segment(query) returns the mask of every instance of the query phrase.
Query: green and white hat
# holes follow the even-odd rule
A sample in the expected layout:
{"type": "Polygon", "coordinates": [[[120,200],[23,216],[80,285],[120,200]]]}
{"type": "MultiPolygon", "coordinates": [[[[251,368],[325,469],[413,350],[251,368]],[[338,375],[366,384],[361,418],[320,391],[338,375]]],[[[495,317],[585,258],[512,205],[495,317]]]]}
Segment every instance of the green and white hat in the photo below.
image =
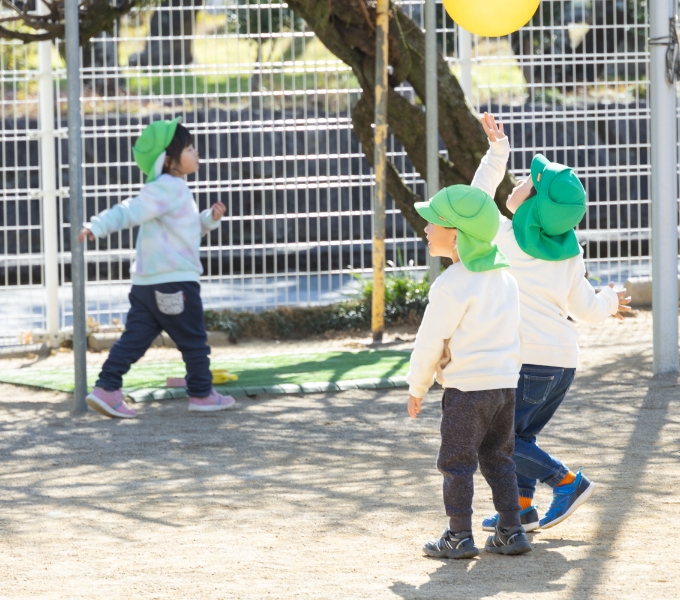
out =
{"type": "Polygon", "coordinates": [[[464,267],[473,273],[509,267],[508,261],[493,241],[499,229],[499,213],[493,199],[481,189],[465,185],[454,185],[441,190],[427,202],[414,203],[415,208],[420,215],[431,223],[447,228],[458,228],[457,247],[459,256],[464,267]]]}
{"type": "Polygon", "coordinates": [[[564,260],[576,256],[581,252],[574,229],[586,213],[586,194],[582,184],[572,169],[566,166],[548,161],[543,155],[537,154],[532,161],[531,175],[537,194],[523,203],[517,210],[513,219],[513,230],[518,244],[523,251],[534,258],[550,261],[564,260]]]}
{"type": "Polygon", "coordinates": [[[139,168],[146,176],[146,183],[149,183],[161,175],[166,157],[166,150],[172,141],[176,131],[177,126],[181,121],[181,116],[170,121],[155,121],[151,123],[142,131],[133,148],[133,152],[134,158],[139,168]]]}

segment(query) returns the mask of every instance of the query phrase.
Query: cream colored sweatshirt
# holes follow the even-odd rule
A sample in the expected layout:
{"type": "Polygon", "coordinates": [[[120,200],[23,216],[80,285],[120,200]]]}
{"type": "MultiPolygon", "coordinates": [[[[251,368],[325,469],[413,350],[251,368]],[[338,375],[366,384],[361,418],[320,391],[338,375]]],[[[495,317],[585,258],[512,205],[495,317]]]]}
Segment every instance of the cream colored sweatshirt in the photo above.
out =
{"type": "MultiPolygon", "coordinates": [[[[519,289],[521,321],[520,330],[522,363],[576,369],[578,360],[578,330],[568,317],[578,322],[589,324],[600,322],[618,310],[618,296],[615,291],[606,286],[597,294],[585,277],[586,271],[582,253],[575,257],[560,261],[546,261],[534,258],[522,251],[516,241],[510,219],[501,216],[500,228],[495,241],[510,263],[510,272],[517,282],[519,289]]],[[[476,172],[472,185],[481,188],[493,197],[504,176],[510,149],[508,139],[490,143],[490,148],[476,172]]]]}
{"type": "Polygon", "coordinates": [[[455,388],[464,391],[513,388],[517,386],[520,368],[519,307],[517,285],[506,269],[476,273],[468,271],[459,261],[448,268],[435,282],[430,290],[428,304],[418,332],[410,362],[410,371],[406,379],[409,385],[409,394],[421,399],[433,383],[433,375],[437,372],[437,380],[446,388],[455,388]]]}

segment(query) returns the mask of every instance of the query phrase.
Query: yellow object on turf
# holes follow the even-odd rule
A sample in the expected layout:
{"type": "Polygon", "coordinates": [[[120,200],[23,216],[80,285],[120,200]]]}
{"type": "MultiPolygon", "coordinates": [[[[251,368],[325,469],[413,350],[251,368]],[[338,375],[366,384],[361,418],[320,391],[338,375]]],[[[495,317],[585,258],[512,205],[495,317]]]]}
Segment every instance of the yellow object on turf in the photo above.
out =
{"type": "Polygon", "coordinates": [[[528,23],[535,13],[541,0],[443,0],[444,7],[453,20],[460,26],[470,32],[481,36],[494,37],[507,35],[519,29],[528,23]]]}
{"type": "Polygon", "coordinates": [[[217,369],[212,371],[213,379],[213,384],[221,384],[229,382],[238,380],[238,375],[232,374],[225,370],[221,369],[217,369]]]}

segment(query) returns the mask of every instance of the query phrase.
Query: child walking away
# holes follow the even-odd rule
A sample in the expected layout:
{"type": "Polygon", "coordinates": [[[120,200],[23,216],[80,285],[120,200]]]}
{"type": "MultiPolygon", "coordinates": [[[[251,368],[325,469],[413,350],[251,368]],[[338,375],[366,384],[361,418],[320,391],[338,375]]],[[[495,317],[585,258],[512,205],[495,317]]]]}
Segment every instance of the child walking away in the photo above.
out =
{"type": "MultiPolygon", "coordinates": [[[[581,323],[594,324],[614,315],[621,319],[620,311],[628,311],[630,299],[624,299],[625,291],[615,292],[612,284],[596,293],[585,277],[586,272],[582,252],[573,228],[579,223],[586,211],[585,190],[571,168],[549,161],[539,153],[532,161],[530,177],[518,183],[508,198],[507,207],[514,215],[513,221],[502,216],[496,242],[510,262],[510,271],[519,286],[521,322],[520,326],[522,367],[516,393],[515,418],[515,448],[513,456],[516,467],[522,523],[527,531],[553,527],[567,518],[592,495],[596,485],[580,472],[575,473],[562,462],[539,447],[535,439],[550,420],[564,399],[573,381],[578,358],[578,331],[569,318],[581,323]],[[553,488],[552,503],[540,521],[533,500],[537,480],[553,488]]],[[[482,123],[490,141],[490,147],[473,180],[474,185],[493,195],[504,176],[509,153],[509,144],[502,125],[497,126],[493,117],[485,113],[482,123]]],[[[483,528],[492,531],[500,517],[496,515],[483,521],[483,528]]]]}
{"type": "Polygon", "coordinates": [[[425,229],[430,255],[450,257],[453,263],[431,286],[428,305],[417,335],[410,363],[408,412],[413,419],[420,413],[422,399],[432,384],[434,374],[445,389],[442,400],[441,445],[436,465],[444,477],[443,488],[444,507],[450,522],[440,538],[426,543],[422,550],[431,557],[469,558],[479,555],[472,534],[473,475],[478,466],[491,488],[495,507],[500,515],[493,534],[486,542],[486,551],[511,555],[529,552],[531,548],[520,522],[517,485],[512,458],[514,443],[513,425],[515,392],[520,368],[519,303],[516,281],[507,273],[507,260],[493,242],[500,221],[492,197],[476,187],[456,185],[440,191],[428,202],[414,204],[417,210],[429,223],[425,229]]]}
{"type": "Polygon", "coordinates": [[[90,407],[108,417],[132,418],[137,414],[125,404],[121,390],[123,375],[128,372],[132,364],[141,358],[153,341],[162,331],[166,331],[182,354],[187,370],[186,382],[190,411],[214,411],[234,408],[234,398],[221,396],[213,388],[199,280],[203,268],[199,259],[200,240],[207,232],[218,227],[226,208],[220,201],[200,214],[184,177],[199,169],[199,154],[193,147],[191,133],[176,120],[156,121],[144,128],[133,149],[135,161],[147,179],[139,195],[102,212],[80,231],[79,242],[104,236],[119,230],[139,225],[139,233],[136,242],[136,259],[131,269],[132,287],[129,297],[131,307],[127,317],[125,332],[112,348],[93,390],[86,398],[90,407]]]}

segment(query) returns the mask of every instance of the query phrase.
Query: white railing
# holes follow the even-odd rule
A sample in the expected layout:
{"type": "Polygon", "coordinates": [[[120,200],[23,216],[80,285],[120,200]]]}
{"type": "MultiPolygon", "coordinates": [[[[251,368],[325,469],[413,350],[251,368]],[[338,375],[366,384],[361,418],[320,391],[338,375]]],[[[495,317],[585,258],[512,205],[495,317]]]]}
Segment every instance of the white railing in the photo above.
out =
{"type": "MultiPolygon", "coordinates": [[[[200,172],[189,181],[201,209],[220,199],[228,206],[222,227],[205,239],[201,257],[205,266],[203,293],[206,306],[256,310],[278,306],[323,303],[338,299],[351,287],[354,273],[370,273],[372,173],[352,132],[351,109],[361,93],[355,78],[282,3],[258,4],[259,12],[238,0],[216,1],[204,5],[168,0],[155,9],[127,16],[109,33],[82,50],[84,193],[86,218],[138,192],[142,181],[131,157],[131,144],[149,120],[180,115],[195,135],[203,160],[200,172]]],[[[516,35],[492,39],[460,34],[450,19],[439,18],[438,41],[475,110],[491,109],[505,121],[513,148],[510,167],[517,177],[527,176],[530,159],[536,151],[575,167],[589,194],[589,213],[579,229],[591,275],[604,281],[649,273],[649,182],[647,8],[642,0],[596,3],[582,1],[542,0],[540,14],[516,35]]],[[[0,41],[1,194],[0,199],[0,343],[11,343],[21,332],[64,329],[71,324],[64,71],[57,47],[0,41]]],[[[124,231],[87,245],[88,314],[103,326],[125,318],[134,232],[124,231]]],[[[428,267],[425,248],[391,204],[387,224],[388,258],[421,273],[428,267]]],[[[425,195],[426,185],[393,139],[389,154],[402,171],[406,183],[425,195]]],[[[409,16],[422,25],[423,1],[403,0],[398,3],[409,16]]]]}

